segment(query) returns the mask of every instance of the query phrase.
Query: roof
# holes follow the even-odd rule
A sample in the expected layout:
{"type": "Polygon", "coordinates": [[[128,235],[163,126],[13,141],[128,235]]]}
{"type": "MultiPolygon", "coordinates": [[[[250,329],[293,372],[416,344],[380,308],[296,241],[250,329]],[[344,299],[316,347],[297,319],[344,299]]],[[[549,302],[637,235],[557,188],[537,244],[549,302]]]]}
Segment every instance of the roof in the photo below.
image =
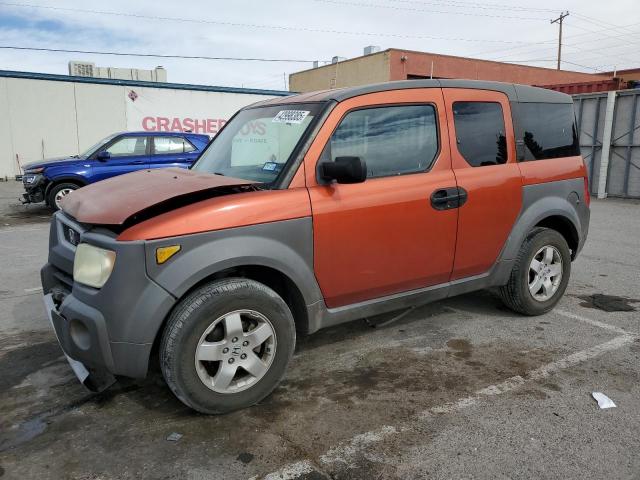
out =
{"type": "Polygon", "coordinates": [[[0,70],[0,77],[55,81],[66,82],[110,85],[142,87],[181,90],[204,91],[209,92],[230,93],[277,96],[287,96],[293,94],[287,91],[244,88],[174,83],[144,81],[112,79],[105,78],[87,77],[53,74],[0,70]]]}
{"type": "Polygon", "coordinates": [[[254,103],[252,107],[257,106],[296,103],[331,101],[341,102],[350,98],[372,93],[394,90],[421,88],[455,88],[476,89],[496,91],[506,94],[509,100],[513,102],[571,103],[572,99],[569,95],[542,88],[509,83],[471,80],[437,79],[427,80],[408,80],[387,82],[367,85],[304,93],[283,98],[270,99],[254,103]]]}

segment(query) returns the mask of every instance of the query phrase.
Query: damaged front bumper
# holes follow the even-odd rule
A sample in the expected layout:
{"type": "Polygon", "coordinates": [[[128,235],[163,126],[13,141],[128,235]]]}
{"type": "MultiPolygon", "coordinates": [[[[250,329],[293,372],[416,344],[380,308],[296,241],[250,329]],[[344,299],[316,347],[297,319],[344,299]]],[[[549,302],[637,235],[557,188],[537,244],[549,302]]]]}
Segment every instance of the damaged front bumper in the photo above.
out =
{"type": "Polygon", "coordinates": [[[49,262],[40,270],[47,312],[61,347],[80,381],[91,390],[98,391],[108,387],[114,380],[114,375],[141,378],[146,376],[152,346],[160,326],[175,303],[176,299],[147,277],[143,242],[118,242],[114,237],[77,223],[59,211],[53,216],[50,237],[49,262]],[[114,269],[107,283],[100,289],[89,287],[73,281],[73,265],[76,245],[84,242],[117,252],[114,269]]]}
{"type": "Polygon", "coordinates": [[[22,181],[25,191],[20,199],[23,204],[32,203],[39,203],[45,201],[45,196],[46,186],[48,182],[44,175],[40,174],[33,174],[27,173],[22,176],[22,181]]]}

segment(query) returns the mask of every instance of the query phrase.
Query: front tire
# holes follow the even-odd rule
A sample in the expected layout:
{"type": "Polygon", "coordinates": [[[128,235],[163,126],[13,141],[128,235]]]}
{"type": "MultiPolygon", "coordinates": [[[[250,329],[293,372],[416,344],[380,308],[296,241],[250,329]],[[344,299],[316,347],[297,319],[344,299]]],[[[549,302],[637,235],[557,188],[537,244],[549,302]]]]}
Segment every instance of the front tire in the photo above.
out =
{"type": "Polygon", "coordinates": [[[545,228],[535,228],[529,234],[523,243],[517,257],[508,282],[505,286],[500,287],[499,293],[504,304],[513,311],[530,316],[540,315],[552,310],[562,297],[566,289],[569,280],[571,268],[571,254],[566,241],[560,233],[554,230],[545,228]]]}
{"type": "Polygon", "coordinates": [[[166,382],[177,398],[193,409],[205,414],[220,414],[254,405],[272,392],[283,378],[295,347],[296,334],[293,317],[286,303],[271,289],[256,281],[239,278],[233,278],[211,282],[197,289],[180,302],[171,315],[164,331],[160,349],[161,368],[166,382]]]}
{"type": "Polygon", "coordinates": [[[46,199],[46,203],[52,208],[56,211],[61,208],[61,202],[64,197],[73,191],[81,187],[77,184],[65,182],[67,183],[60,183],[51,187],[46,199]]]}

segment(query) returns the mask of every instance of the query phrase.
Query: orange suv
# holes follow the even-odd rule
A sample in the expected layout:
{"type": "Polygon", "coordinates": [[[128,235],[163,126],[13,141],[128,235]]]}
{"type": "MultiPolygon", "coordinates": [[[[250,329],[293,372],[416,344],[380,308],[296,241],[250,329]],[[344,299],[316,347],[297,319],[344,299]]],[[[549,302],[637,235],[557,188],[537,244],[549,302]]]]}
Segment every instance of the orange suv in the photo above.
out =
{"type": "Polygon", "coordinates": [[[46,306],[60,343],[79,379],[91,389],[104,389],[119,375],[137,378],[146,376],[152,351],[157,351],[165,380],[178,399],[199,412],[221,413],[255,404],[269,394],[283,377],[295,347],[296,333],[308,334],[332,325],[495,286],[508,308],[526,315],[540,315],[552,309],[565,292],[573,261],[585,243],[589,221],[589,195],[586,172],[580,153],[571,97],[553,91],[512,84],[450,80],[420,80],[324,91],[268,100],[243,108],[226,125],[190,170],[173,169],[136,172],[91,185],[70,194],[51,222],[49,261],[41,270],[46,306]]]}

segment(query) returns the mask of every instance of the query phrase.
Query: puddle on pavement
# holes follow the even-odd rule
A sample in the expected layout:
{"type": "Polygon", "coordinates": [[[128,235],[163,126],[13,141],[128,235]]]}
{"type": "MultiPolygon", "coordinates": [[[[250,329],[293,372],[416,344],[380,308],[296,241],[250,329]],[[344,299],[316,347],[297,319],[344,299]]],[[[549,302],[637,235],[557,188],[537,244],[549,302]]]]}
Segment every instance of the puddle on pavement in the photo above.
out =
{"type": "Polygon", "coordinates": [[[607,312],[628,312],[635,311],[638,309],[631,304],[640,303],[640,299],[636,299],[625,297],[602,294],[594,294],[590,295],[576,295],[576,297],[582,300],[579,306],[601,310],[607,312]]]}
{"type": "Polygon", "coordinates": [[[472,354],[473,347],[469,341],[464,339],[450,339],[446,344],[449,349],[453,351],[453,356],[460,358],[469,358],[472,354]]]}

